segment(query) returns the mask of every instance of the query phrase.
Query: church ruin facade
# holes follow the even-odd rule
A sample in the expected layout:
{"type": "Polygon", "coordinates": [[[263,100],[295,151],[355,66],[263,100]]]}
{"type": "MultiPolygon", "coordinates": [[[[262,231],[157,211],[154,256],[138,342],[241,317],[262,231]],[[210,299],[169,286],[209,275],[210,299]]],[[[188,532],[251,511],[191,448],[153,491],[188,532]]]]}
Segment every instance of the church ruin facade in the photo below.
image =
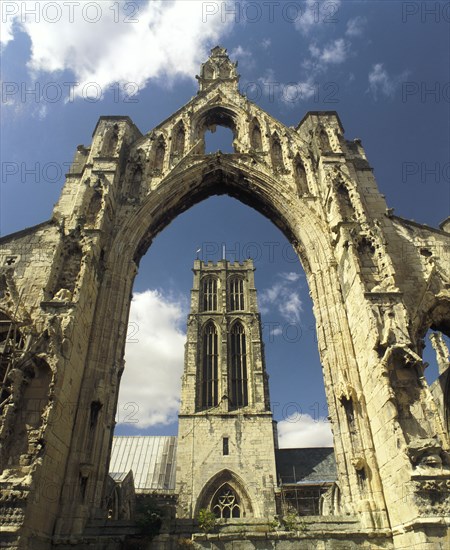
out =
{"type": "MultiPolygon", "coordinates": [[[[79,146],[51,220],[0,239],[0,465],[0,519],[2,543],[8,548],[86,548],[86,530],[94,520],[105,517],[108,468],[127,329],[131,291],[140,260],[154,239],[178,214],[213,194],[228,194],[257,209],[281,229],[294,248],[305,271],[314,306],[319,349],[333,434],[342,513],[352,521],[348,534],[325,538],[322,530],[308,542],[315,548],[337,548],[343,539],[352,547],[368,547],[374,540],[379,547],[417,550],[442,548],[450,543],[450,474],[448,354],[440,334],[450,335],[450,222],[435,229],[395,216],[381,196],[360,140],[347,140],[336,112],[308,112],[295,128],[285,126],[240,94],[237,67],[218,46],[200,69],[198,95],[144,136],[128,117],[100,117],[89,146],[79,146]],[[436,334],[433,344],[439,353],[440,377],[431,389],[424,378],[423,340],[430,327],[436,334]],[[205,154],[204,133],[218,125],[232,129],[234,153],[205,154]]],[[[221,397],[212,390],[199,396],[199,403],[221,397]]],[[[264,409],[264,382],[253,400],[264,409]]],[[[273,512],[269,504],[260,504],[262,516],[273,512]]]]}

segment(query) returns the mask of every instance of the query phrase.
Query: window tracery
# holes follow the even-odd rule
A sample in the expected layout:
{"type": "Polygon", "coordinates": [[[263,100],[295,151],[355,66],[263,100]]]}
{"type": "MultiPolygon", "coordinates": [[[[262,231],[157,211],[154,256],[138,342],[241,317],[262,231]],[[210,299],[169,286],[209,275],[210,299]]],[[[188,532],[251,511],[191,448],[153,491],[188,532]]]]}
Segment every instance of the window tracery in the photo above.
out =
{"type": "Polygon", "coordinates": [[[217,279],[213,277],[208,277],[203,280],[203,311],[217,311],[217,279]]]}
{"type": "Polygon", "coordinates": [[[229,282],[229,303],[230,311],[240,311],[244,310],[244,283],[242,278],[238,277],[232,277],[229,282]]]}
{"type": "Polygon", "coordinates": [[[239,498],[235,491],[227,484],[219,490],[212,503],[211,509],[218,519],[241,518],[241,507],[239,498]]]}

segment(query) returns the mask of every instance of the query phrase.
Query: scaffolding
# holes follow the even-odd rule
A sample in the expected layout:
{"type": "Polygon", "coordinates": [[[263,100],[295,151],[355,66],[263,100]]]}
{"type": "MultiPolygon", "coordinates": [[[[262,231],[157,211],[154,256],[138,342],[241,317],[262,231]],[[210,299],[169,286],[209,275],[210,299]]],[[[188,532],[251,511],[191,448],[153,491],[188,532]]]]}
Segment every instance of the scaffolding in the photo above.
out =
{"type": "Polygon", "coordinates": [[[321,481],[319,482],[309,482],[287,483],[280,485],[282,514],[286,514],[294,512],[301,516],[314,516],[321,515],[321,498],[323,494],[327,492],[334,482],[328,481],[321,481]]]}

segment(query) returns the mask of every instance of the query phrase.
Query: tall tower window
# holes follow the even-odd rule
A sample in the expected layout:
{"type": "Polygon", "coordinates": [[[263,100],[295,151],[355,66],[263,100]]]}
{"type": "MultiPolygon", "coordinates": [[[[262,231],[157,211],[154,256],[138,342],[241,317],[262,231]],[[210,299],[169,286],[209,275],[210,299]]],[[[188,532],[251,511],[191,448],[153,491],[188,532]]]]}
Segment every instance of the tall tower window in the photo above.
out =
{"type": "Polygon", "coordinates": [[[209,277],[203,280],[203,311],[217,311],[217,278],[209,277]]]}
{"type": "Polygon", "coordinates": [[[247,368],[246,338],[244,328],[240,323],[236,323],[232,328],[230,338],[231,363],[230,368],[231,395],[232,407],[235,409],[248,405],[248,391],[247,368]]]}
{"type": "Polygon", "coordinates": [[[214,324],[210,321],[204,329],[203,340],[203,355],[202,368],[200,405],[203,409],[217,406],[218,402],[218,337],[217,330],[214,324]]]}
{"type": "Polygon", "coordinates": [[[238,277],[234,277],[230,280],[229,287],[229,302],[230,310],[233,311],[240,310],[238,311],[244,310],[244,283],[242,278],[238,277]]]}

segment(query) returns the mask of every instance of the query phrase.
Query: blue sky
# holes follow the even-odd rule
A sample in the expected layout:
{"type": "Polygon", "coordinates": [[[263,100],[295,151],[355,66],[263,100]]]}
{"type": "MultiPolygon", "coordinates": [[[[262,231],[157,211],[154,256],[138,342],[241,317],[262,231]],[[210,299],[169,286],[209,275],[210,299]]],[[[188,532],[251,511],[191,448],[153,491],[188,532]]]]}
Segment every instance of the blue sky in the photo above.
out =
{"type": "MultiPolygon", "coordinates": [[[[381,191],[397,214],[435,227],[450,214],[449,102],[450,98],[450,43],[448,3],[384,1],[212,2],[183,0],[142,2],[78,2],[70,8],[54,2],[2,2],[2,61],[0,230],[1,236],[48,219],[64,182],[64,176],[78,144],[89,145],[99,115],[129,115],[144,134],[197,94],[196,74],[212,47],[221,43],[239,64],[241,91],[286,125],[295,126],[309,110],[337,110],[349,139],[361,138],[381,191]]],[[[263,216],[229,197],[213,197],[184,213],[160,234],[142,261],[135,289],[124,378],[119,409],[118,433],[174,433],[183,350],[184,326],[192,280],[191,266],[199,246],[203,259],[218,259],[225,243],[229,259],[254,257],[263,322],[272,401],[285,445],[329,443],[328,425],[314,420],[327,414],[307,282],[284,236],[263,216]]],[[[210,150],[226,150],[230,140],[224,132],[208,142],[210,150]]]]}

